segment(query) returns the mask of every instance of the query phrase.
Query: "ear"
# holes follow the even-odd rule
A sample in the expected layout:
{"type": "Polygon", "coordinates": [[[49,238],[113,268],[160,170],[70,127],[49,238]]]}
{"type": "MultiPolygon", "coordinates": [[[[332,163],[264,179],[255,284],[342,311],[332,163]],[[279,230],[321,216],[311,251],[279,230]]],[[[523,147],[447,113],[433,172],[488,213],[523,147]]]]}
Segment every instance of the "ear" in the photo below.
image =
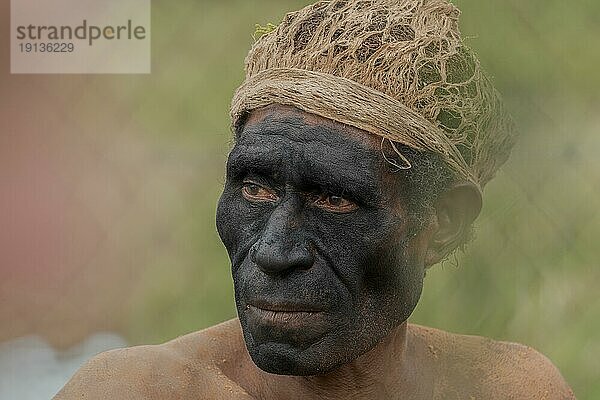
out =
{"type": "Polygon", "coordinates": [[[463,243],[470,231],[472,224],[479,214],[482,206],[482,199],[480,190],[472,183],[468,182],[460,182],[453,185],[440,195],[435,203],[436,219],[436,227],[430,239],[425,260],[425,266],[428,267],[438,263],[446,257],[454,250],[463,243]]]}

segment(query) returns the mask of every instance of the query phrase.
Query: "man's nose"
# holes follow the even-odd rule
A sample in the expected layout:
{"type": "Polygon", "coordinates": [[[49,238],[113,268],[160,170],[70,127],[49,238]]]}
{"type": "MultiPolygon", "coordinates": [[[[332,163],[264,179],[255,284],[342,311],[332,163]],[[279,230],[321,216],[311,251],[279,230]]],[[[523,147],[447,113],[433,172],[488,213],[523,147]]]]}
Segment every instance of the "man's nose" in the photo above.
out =
{"type": "Polygon", "coordinates": [[[306,236],[302,226],[298,210],[294,203],[290,201],[285,203],[278,205],[271,215],[260,238],[251,249],[251,258],[262,271],[270,275],[281,275],[299,269],[310,269],[314,262],[313,250],[306,240],[306,236]]]}

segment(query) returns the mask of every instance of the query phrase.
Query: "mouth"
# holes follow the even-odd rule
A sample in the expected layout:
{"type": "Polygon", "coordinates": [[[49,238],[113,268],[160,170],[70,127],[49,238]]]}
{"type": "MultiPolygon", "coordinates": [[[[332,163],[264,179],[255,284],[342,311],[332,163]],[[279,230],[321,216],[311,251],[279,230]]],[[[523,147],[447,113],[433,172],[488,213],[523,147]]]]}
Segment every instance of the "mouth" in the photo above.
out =
{"type": "Polygon", "coordinates": [[[291,303],[276,303],[254,302],[246,305],[246,311],[250,318],[265,325],[281,327],[294,328],[313,322],[321,317],[323,313],[322,309],[306,305],[291,303]]]}
{"type": "Polygon", "coordinates": [[[263,311],[267,312],[280,313],[303,313],[312,314],[322,312],[321,308],[309,305],[299,303],[287,302],[272,302],[256,300],[248,303],[247,307],[254,308],[263,311]]]}

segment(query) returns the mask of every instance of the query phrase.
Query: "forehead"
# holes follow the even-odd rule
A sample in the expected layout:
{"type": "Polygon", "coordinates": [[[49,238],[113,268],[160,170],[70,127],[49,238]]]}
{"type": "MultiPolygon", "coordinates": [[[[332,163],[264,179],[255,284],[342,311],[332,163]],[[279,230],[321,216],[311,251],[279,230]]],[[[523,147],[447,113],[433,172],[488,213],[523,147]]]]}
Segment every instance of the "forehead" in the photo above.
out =
{"type": "Polygon", "coordinates": [[[243,132],[250,130],[251,131],[256,127],[267,127],[271,125],[277,125],[281,126],[289,124],[290,137],[295,137],[302,141],[305,134],[318,133],[314,131],[321,131],[321,133],[329,133],[329,135],[320,135],[323,143],[331,143],[348,144],[352,146],[358,145],[364,149],[375,149],[379,141],[376,136],[357,128],[314,114],[303,111],[295,107],[274,104],[269,106],[258,109],[251,112],[245,122],[243,132]]]}
{"type": "Polygon", "coordinates": [[[366,132],[313,114],[307,113],[292,107],[275,105],[253,111],[246,121],[236,140],[235,153],[249,153],[256,156],[263,156],[270,158],[285,153],[287,163],[298,163],[309,164],[320,163],[333,170],[353,166],[352,170],[360,170],[364,171],[378,169],[382,157],[381,152],[380,139],[366,132]]]}
{"type": "Polygon", "coordinates": [[[281,184],[289,183],[301,189],[315,187],[349,194],[356,199],[372,204],[384,204],[388,207],[401,207],[402,181],[395,172],[394,167],[386,161],[382,153],[389,159],[394,157],[391,149],[382,145],[381,138],[362,130],[299,110],[293,107],[275,105],[251,112],[242,128],[237,134],[236,143],[229,156],[227,169],[229,179],[238,179],[250,173],[268,177],[281,184]]]}
{"type": "Polygon", "coordinates": [[[240,177],[248,173],[264,176],[281,184],[288,183],[300,189],[317,188],[328,191],[346,193],[360,200],[379,202],[392,189],[385,184],[382,175],[383,169],[380,141],[372,135],[351,127],[289,107],[279,106],[270,106],[252,113],[247,120],[237,138],[235,147],[230,154],[228,162],[228,177],[240,177]]]}

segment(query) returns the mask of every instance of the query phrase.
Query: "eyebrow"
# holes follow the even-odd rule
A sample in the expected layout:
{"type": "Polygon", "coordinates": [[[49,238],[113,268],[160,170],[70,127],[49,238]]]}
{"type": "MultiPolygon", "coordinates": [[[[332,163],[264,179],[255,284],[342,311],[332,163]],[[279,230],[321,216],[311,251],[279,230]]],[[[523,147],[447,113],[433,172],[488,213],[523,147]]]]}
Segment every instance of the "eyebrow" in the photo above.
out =
{"type": "Polygon", "coordinates": [[[295,177],[300,190],[313,189],[317,188],[323,191],[349,195],[358,201],[371,202],[378,200],[381,196],[380,178],[378,173],[376,160],[368,155],[369,150],[364,144],[348,140],[338,141],[340,136],[347,134],[331,127],[318,124],[309,126],[299,116],[282,120],[269,119],[253,124],[246,124],[236,137],[236,145],[230,156],[228,167],[228,176],[233,177],[250,174],[257,174],[276,181],[282,180],[274,178],[277,172],[294,174],[294,172],[281,170],[285,164],[280,152],[266,151],[260,142],[255,141],[257,137],[272,137],[272,143],[284,138],[293,141],[302,140],[304,145],[313,148],[313,156],[306,156],[302,161],[301,173],[295,177]],[[357,150],[364,150],[364,156],[353,161],[348,155],[355,154],[357,150]],[[338,146],[337,153],[331,155],[325,147],[329,144],[338,146]],[[324,155],[327,162],[321,160],[318,154],[324,155]],[[319,137],[311,141],[310,137],[319,137]]]}
{"type": "MultiPolygon", "coordinates": [[[[295,183],[300,190],[307,190],[318,189],[322,191],[349,197],[354,200],[364,203],[372,203],[378,201],[380,197],[380,189],[377,184],[378,180],[377,176],[364,166],[351,170],[342,168],[332,169],[332,164],[325,164],[316,158],[306,160],[301,173],[297,175],[297,179],[295,183]]],[[[260,146],[239,144],[232,152],[227,167],[227,173],[228,179],[239,180],[250,175],[255,174],[277,183],[284,183],[280,177],[276,177],[277,172],[282,172],[283,160],[272,152],[266,151],[260,146]]]]}
{"type": "Polygon", "coordinates": [[[310,179],[303,183],[307,185],[315,185],[324,190],[332,191],[336,194],[340,194],[349,195],[354,199],[365,202],[371,202],[377,200],[380,191],[377,185],[378,177],[369,170],[365,168],[359,168],[351,170],[342,168],[333,170],[330,165],[323,165],[323,163],[314,159],[307,161],[307,169],[309,172],[310,179]]]}
{"type": "Polygon", "coordinates": [[[258,146],[236,145],[229,157],[227,164],[227,176],[231,179],[239,179],[241,176],[252,172],[267,176],[271,176],[275,175],[275,171],[281,170],[281,160],[270,152],[266,151],[262,148],[258,146]]]}

